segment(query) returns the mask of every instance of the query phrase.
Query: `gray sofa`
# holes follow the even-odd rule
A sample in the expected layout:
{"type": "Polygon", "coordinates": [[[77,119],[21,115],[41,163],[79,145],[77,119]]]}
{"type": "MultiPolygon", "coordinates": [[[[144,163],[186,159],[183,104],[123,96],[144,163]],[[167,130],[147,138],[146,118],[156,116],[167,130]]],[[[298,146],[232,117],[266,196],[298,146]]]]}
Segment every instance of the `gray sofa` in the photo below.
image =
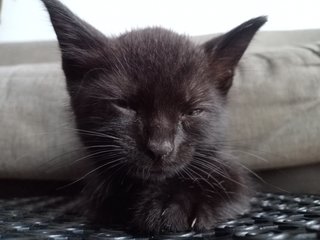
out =
{"type": "MultiPolygon", "coordinates": [[[[306,30],[302,31],[274,32],[260,32],[241,61],[237,70],[233,88],[230,93],[228,139],[226,143],[230,148],[230,152],[238,157],[240,164],[258,174],[263,179],[255,178],[263,190],[320,193],[318,185],[320,177],[320,30],[306,30]]],[[[60,58],[56,42],[34,42],[30,43],[0,43],[0,135],[0,178],[5,179],[70,180],[78,178],[85,174],[86,161],[78,139],[75,134],[73,120],[68,108],[68,97],[66,93],[64,79],[60,66],[60,58]]],[[[212,37],[212,35],[192,37],[193,41],[200,43],[212,37]]]]}

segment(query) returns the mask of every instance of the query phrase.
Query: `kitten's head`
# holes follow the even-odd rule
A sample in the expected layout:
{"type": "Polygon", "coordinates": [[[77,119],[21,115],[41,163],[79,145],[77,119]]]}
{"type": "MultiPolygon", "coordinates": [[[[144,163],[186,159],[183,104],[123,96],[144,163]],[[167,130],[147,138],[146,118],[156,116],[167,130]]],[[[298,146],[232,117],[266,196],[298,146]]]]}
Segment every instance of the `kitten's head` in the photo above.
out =
{"type": "Polygon", "coordinates": [[[116,169],[117,165],[127,170],[129,175],[141,178],[159,180],[173,175],[192,161],[194,153],[205,146],[211,146],[215,149],[219,149],[219,145],[223,139],[223,112],[227,93],[232,84],[234,69],[255,33],[266,21],[265,17],[255,18],[244,23],[227,33],[197,46],[186,37],[161,28],[149,28],[131,31],[114,38],[107,37],[76,16],[56,0],[42,0],[49,12],[53,26],[56,32],[62,54],[62,62],[72,106],[81,138],[98,167],[104,165],[101,169],[116,169]]]}

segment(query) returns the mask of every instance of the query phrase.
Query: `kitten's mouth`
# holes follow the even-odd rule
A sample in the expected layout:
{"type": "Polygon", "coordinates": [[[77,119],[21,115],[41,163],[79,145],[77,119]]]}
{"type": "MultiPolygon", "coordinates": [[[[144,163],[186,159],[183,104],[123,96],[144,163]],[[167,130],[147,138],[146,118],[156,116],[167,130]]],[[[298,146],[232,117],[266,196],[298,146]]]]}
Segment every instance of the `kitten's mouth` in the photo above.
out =
{"type": "Polygon", "coordinates": [[[178,171],[184,167],[183,165],[179,166],[167,166],[165,167],[153,166],[149,168],[137,168],[135,173],[135,177],[146,180],[157,181],[161,181],[167,178],[173,177],[178,171]]]}
{"type": "Polygon", "coordinates": [[[161,174],[165,174],[165,171],[162,169],[150,169],[149,172],[151,174],[157,175],[161,174]]]}
{"type": "Polygon", "coordinates": [[[152,178],[152,177],[164,175],[164,176],[172,172],[165,169],[161,168],[150,167],[152,168],[138,168],[136,173],[137,173],[136,175],[141,178],[145,179],[146,178],[152,178]]]}

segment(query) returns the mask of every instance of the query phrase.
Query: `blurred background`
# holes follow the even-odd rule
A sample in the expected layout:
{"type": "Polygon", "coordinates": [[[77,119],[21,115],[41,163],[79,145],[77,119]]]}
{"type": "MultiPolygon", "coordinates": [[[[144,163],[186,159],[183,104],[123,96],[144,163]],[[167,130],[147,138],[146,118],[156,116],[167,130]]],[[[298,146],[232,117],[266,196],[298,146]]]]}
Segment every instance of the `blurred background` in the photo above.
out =
{"type": "MultiPolygon", "coordinates": [[[[275,187],[274,192],[283,189],[292,192],[320,193],[319,183],[320,179],[320,83],[320,0],[314,0],[196,0],[60,0],[82,18],[107,35],[116,35],[127,30],[149,26],[160,26],[193,36],[192,40],[198,43],[203,42],[213,37],[213,33],[225,32],[247,20],[262,15],[269,15],[269,21],[257,35],[237,68],[236,77],[230,93],[228,138],[233,152],[245,166],[257,172],[267,184],[265,189],[275,187]]],[[[2,179],[71,180],[84,175],[88,168],[74,165],[75,159],[82,159],[84,153],[74,150],[82,148],[74,131],[70,130],[74,126],[66,109],[68,98],[65,87],[65,82],[61,67],[60,53],[57,46],[56,38],[47,13],[40,0],[0,0],[1,6],[0,41],[0,117],[0,133],[0,188],[2,179]]]]}
{"type": "MultiPolygon", "coordinates": [[[[180,33],[186,33],[190,35],[196,35],[207,34],[226,31],[246,20],[261,15],[269,15],[269,20],[268,24],[264,26],[262,30],[280,30],[313,29],[319,27],[320,19],[319,8],[320,10],[320,0],[270,0],[266,1],[248,0],[226,0],[222,1],[212,0],[200,0],[196,1],[184,0],[161,0],[156,1],[144,0],[86,0],[60,0],[66,5],[71,8],[74,12],[103,32],[108,35],[115,35],[124,31],[133,28],[149,26],[162,26],[171,29],[180,33]]],[[[40,1],[41,0],[2,0],[1,20],[0,29],[0,42],[32,41],[51,40],[56,39],[46,13],[40,1]]]]}

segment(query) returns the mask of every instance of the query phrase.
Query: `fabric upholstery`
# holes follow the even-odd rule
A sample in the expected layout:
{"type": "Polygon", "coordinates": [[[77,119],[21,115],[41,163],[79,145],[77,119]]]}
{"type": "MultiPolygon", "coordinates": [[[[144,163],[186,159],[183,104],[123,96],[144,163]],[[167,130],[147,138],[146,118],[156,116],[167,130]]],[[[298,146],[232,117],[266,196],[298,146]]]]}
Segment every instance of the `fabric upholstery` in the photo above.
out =
{"type": "Polygon", "coordinates": [[[251,52],[243,58],[237,70],[233,88],[230,93],[230,122],[229,141],[242,145],[241,150],[247,154],[237,152],[241,160],[252,169],[262,169],[292,166],[320,162],[320,42],[301,46],[276,48],[262,51],[251,52]]]}
{"type": "Polygon", "coordinates": [[[78,151],[73,151],[79,148],[79,144],[72,128],[74,128],[71,115],[68,106],[68,97],[65,88],[65,83],[60,68],[60,64],[55,63],[53,64],[38,64],[7,66],[0,66],[0,150],[1,154],[0,159],[0,177],[5,178],[29,178],[33,179],[54,178],[72,178],[82,173],[77,166],[83,162],[80,161],[73,165],[72,162],[79,157],[78,151]]]}

